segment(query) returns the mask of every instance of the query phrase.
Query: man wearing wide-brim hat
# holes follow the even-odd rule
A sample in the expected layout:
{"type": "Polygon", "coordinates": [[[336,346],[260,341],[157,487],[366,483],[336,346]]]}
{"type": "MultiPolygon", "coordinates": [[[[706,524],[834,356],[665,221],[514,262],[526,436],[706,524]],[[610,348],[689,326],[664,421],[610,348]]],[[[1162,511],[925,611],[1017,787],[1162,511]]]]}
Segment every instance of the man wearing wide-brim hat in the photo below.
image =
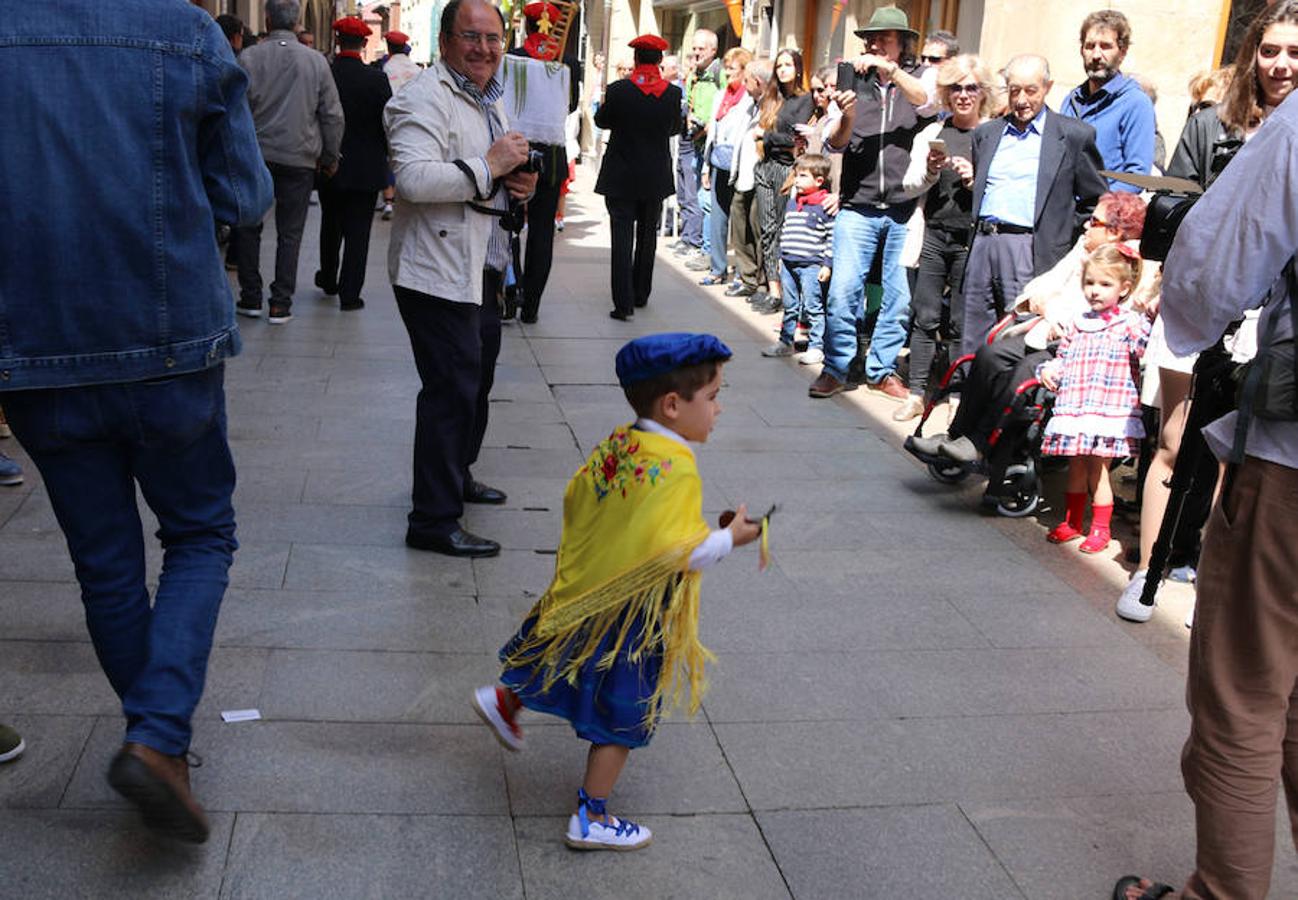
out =
{"type": "Polygon", "coordinates": [[[841,211],[836,218],[833,241],[834,265],[827,300],[824,369],[808,391],[811,397],[829,397],[849,388],[848,372],[858,353],[856,320],[863,307],[865,282],[877,254],[882,254],[884,298],[863,371],[868,388],[896,401],[904,401],[909,393],[895,373],[897,357],[905,341],[910,294],[907,277],[900,260],[916,198],[904,190],[903,183],[915,135],[932,120],[932,97],[913,65],[913,53],[904,52],[918,37],[903,11],[891,6],[877,9],[866,26],[856,32],[865,42],[867,51],[852,62],[857,75],[851,84],[840,79],[834,99],[844,113],[827,139],[831,148],[844,151],[840,190],[841,211]]]}

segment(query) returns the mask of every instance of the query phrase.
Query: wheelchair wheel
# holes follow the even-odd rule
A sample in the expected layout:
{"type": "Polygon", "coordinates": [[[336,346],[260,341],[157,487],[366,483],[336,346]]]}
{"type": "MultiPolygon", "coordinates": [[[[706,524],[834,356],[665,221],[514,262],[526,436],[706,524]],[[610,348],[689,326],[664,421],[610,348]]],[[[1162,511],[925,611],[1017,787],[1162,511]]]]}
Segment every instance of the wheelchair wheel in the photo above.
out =
{"type": "Polygon", "coordinates": [[[1024,464],[1012,465],[1006,469],[1003,483],[1005,491],[998,499],[996,508],[999,515],[1011,518],[1019,518],[1028,516],[1036,510],[1040,502],[1040,496],[1038,482],[1031,462],[1024,464]]]}
{"type": "Polygon", "coordinates": [[[928,473],[937,481],[946,484],[956,484],[966,479],[970,473],[966,467],[957,462],[935,461],[927,464],[928,473]]]}

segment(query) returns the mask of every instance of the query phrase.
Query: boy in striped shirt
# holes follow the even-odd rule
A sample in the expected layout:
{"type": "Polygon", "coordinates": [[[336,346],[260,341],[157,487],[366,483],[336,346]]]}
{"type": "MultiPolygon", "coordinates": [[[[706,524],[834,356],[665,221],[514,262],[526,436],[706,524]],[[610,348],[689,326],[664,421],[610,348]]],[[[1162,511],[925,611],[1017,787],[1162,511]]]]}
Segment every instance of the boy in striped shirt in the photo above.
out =
{"type": "Polygon", "coordinates": [[[797,358],[801,364],[810,365],[823,362],[823,339],[825,327],[825,293],[831,274],[833,217],[823,207],[830,194],[830,162],[824,155],[806,153],[795,162],[793,172],[793,189],[780,235],[781,275],[783,299],[783,320],[779,340],[761,352],[765,357],[785,357],[793,355],[795,331],[801,312],[809,323],[808,349],[797,358]]]}

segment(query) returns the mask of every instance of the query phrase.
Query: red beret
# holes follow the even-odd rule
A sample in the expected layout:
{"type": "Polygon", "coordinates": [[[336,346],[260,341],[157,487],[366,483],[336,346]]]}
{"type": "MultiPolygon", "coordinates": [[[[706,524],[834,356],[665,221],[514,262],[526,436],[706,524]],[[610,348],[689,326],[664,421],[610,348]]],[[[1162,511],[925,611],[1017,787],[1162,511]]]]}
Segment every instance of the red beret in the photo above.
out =
{"type": "Polygon", "coordinates": [[[332,26],[332,30],[339,35],[347,35],[361,37],[368,37],[371,33],[371,29],[360,18],[350,16],[336,19],[332,26]]]}
{"type": "Polygon", "coordinates": [[[552,4],[538,1],[526,4],[523,8],[523,13],[526,18],[539,20],[544,13],[553,22],[557,22],[560,16],[560,10],[552,4]]]}
{"type": "Polygon", "coordinates": [[[650,34],[646,34],[638,37],[629,42],[628,46],[640,50],[650,50],[664,52],[668,49],[668,44],[661,36],[650,34]]]}
{"type": "Polygon", "coordinates": [[[405,33],[395,30],[391,30],[384,35],[384,38],[388,43],[402,45],[409,43],[409,37],[405,33]]]}

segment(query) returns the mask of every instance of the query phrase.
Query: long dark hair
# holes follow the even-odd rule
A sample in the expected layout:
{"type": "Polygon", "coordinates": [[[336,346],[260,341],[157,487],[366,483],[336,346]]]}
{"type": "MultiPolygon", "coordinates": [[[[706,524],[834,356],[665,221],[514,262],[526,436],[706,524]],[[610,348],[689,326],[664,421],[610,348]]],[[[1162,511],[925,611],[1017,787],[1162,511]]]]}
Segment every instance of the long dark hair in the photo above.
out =
{"type": "Polygon", "coordinates": [[[1257,53],[1266,30],[1275,23],[1298,24],[1298,0],[1283,0],[1262,10],[1246,32],[1234,63],[1234,77],[1218,110],[1221,120],[1230,130],[1246,132],[1260,125],[1263,117],[1263,105],[1265,100],[1257,73],[1257,53]]]}
{"type": "Polygon", "coordinates": [[[804,63],[802,55],[797,49],[781,49],[774,58],[772,65],[772,76],[768,82],[759,103],[759,124],[762,129],[769,130],[774,127],[779,110],[785,100],[791,97],[798,96],[806,92],[804,85],[804,63]],[[795,72],[794,78],[786,88],[775,73],[781,57],[788,55],[794,64],[795,72]]]}

